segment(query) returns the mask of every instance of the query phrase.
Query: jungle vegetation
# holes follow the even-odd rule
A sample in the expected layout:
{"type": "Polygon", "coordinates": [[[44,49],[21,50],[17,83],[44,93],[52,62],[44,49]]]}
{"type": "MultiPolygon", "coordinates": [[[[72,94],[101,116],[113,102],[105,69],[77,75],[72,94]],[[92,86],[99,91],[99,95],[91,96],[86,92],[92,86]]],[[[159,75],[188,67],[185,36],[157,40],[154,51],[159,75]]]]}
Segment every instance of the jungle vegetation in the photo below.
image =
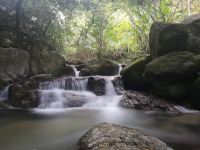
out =
{"type": "Polygon", "coordinates": [[[39,38],[45,39],[49,45],[53,46],[53,50],[61,52],[70,60],[87,60],[93,58],[98,58],[107,57],[114,60],[123,61],[134,56],[135,54],[148,53],[149,49],[148,44],[149,38],[148,34],[152,23],[157,21],[174,23],[179,22],[189,15],[200,13],[200,5],[199,0],[16,0],[10,1],[4,0],[0,0],[1,6],[9,6],[10,12],[15,11],[16,17],[16,27],[18,28],[31,29],[33,35],[39,38]]]}

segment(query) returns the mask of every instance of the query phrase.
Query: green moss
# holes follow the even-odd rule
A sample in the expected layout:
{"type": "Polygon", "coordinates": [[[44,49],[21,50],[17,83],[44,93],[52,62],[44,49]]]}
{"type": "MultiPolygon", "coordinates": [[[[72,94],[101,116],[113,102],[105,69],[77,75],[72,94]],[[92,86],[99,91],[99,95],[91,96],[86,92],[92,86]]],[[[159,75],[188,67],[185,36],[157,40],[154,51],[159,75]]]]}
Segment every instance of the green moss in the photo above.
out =
{"type": "Polygon", "coordinates": [[[150,57],[143,57],[139,58],[130,65],[123,69],[121,73],[125,88],[128,89],[142,89],[146,87],[146,82],[143,75],[144,73],[145,68],[147,64],[150,60],[150,57]]]}

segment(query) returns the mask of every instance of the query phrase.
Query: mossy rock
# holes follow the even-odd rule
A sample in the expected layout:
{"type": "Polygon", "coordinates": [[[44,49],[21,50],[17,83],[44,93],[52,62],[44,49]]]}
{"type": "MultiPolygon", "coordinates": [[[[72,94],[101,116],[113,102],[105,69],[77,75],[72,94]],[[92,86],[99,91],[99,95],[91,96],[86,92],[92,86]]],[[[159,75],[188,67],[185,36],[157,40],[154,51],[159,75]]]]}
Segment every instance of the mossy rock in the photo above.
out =
{"type": "Polygon", "coordinates": [[[111,60],[107,59],[100,59],[99,62],[100,64],[98,68],[97,69],[97,73],[100,75],[105,75],[109,76],[113,75],[117,75],[119,67],[118,64],[111,60]]]}
{"type": "Polygon", "coordinates": [[[48,74],[48,73],[53,75],[54,76],[65,75],[66,73],[66,62],[65,58],[61,55],[55,52],[42,52],[41,54],[37,54],[32,57],[31,60],[31,66],[30,70],[32,75],[43,74],[48,74]]]}
{"type": "Polygon", "coordinates": [[[145,69],[145,76],[147,79],[152,81],[157,80],[170,82],[174,83],[190,81],[194,80],[197,76],[199,70],[200,62],[200,57],[193,54],[189,52],[185,51],[183,52],[173,52],[160,57],[156,58],[152,61],[148,63],[145,69]]]}
{"type": "Polygon", "coordinates": [[[111,60],[107,59],[100,59],[95,61],[89,62],[87,63],[85,68],[81,69],[80,74],[82,76],[98,75],[107,76],[117,75],[118,74],[119,66],[117,63],[111,60]]]}
{"type": "Polygon", "coordinates": [[[122,78],[125,89],[137,89],[141,90],[143,89],[147,89],[147,85],[148,85],[146,80],[145,79],[143,75],[144,73],[145,68],[147,64],[150,61],[150,57],[148,56],[144,57],[139,58],[130,65],[124,68],[121,73],[122,78]]]}
{"type": "Polygon", "coordinates": [[[189,36],[189,34],[186,27],[182,24],[163,23],[159,22],[154,22],[151,27],[149,36],[150,42],[149,41],[150,49],[150,53],[152,58],[155,58],[166,54],[172,52],[180,51],[184,51],[187,50],[187,43],[189,36]]]}
{"type": "Polygon", "coordinates": [[[160,57],[156,58],[152,61],[148,63],[145,69],[145,79],[148,80],[151,86],[152,91],[156,94],[163,97],[168,98],[176,102],[181,102],[181,103],[185,102],[188,97],[189,97],[192,84],[194,81],[198,76],[200,61],[199,56],[186,51],[182,52],[176,52],[170,53],[160,57]]]}

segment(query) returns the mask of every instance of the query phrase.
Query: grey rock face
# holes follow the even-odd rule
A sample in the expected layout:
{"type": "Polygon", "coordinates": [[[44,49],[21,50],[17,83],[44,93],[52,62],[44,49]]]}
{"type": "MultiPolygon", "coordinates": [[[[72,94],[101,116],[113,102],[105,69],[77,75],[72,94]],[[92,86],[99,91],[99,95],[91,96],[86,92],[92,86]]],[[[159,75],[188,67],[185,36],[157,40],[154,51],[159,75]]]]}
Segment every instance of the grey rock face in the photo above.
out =
{"type": "Polygon", "coordinates": [[[20,78],[27,77],[29,73],[29,57],[30,59],[29,53],[21,49],[13,48],[0,48],[0,83],[3,82],[7,82],[11,80],[14,80],[20,78]]]}
{"type": "Polygon", "coordinates": [[[135,129],[113,124],[106,123],[102,123],[91,129],[84,135],[80,139],[78,144],[79,148],[79,150],[173,150],[163,142],[156,138],[151,136],[145,135],[140,131],[135,129]]]}
{"type": "Polygon", "coordinates": [[[123,93],[123,96],[120,102],[120,106],[122,107],[136,110],[151,111],[167,112],[170,113],[179,113],[179,112],[173,105],[168,103],[163,99],[161,99],[152,95],[145,94],[140,92],[132,91],[127,91],[123,93]]]}

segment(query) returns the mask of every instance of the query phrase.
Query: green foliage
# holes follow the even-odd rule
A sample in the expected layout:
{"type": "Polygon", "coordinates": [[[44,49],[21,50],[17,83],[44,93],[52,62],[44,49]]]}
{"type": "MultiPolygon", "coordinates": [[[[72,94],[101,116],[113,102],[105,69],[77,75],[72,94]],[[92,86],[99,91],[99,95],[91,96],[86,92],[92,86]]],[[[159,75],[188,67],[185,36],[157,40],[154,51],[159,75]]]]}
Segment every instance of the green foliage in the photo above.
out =
{"type": "Polygon", "coordinates": [[[200,12],[200,5],[199,0],[138,0],[64,0],[26,0],[23,5],[22,22],[32,31],[34,31],[32,35],[45,39],[49,45],[50,45],[56,50],[65,50],[68,56],[80,57],[80,59],[84,59],[80,56],[84,55],[87,57],[105,57],[105,55],[113,53],[113,57],[120,58],[115,55],[122,57],[130,56],[137,51],[148,53],[149,30],[152,23],[156,21],[171,22],[179,22],[188,15],[200,12]]]}

